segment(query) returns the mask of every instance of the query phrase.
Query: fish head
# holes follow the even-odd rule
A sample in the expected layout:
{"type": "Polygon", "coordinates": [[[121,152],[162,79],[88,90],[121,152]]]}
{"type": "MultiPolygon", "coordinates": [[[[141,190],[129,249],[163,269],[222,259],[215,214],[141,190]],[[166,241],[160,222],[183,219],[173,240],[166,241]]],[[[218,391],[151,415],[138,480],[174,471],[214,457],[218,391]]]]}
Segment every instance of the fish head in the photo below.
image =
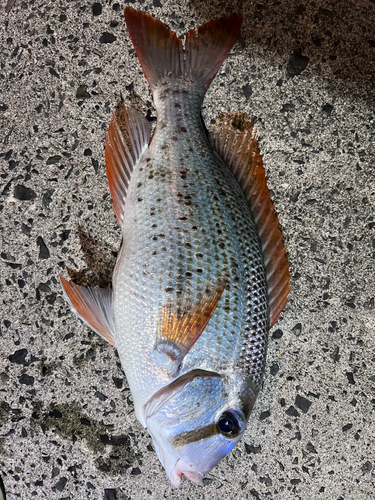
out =
{"type": "Polygon", "coordinates": [[[195,483],[199,483],[210,470],[231,451],[244,434],[248,417],[255,400],[255,395],[244,378],[233,376],[222,376],[216,373],[200,370],[193,370],[155,393],[143,409],[144,419],[154,444],[156,452],[173,486],[179,487],[182,474],[195,483]]]}

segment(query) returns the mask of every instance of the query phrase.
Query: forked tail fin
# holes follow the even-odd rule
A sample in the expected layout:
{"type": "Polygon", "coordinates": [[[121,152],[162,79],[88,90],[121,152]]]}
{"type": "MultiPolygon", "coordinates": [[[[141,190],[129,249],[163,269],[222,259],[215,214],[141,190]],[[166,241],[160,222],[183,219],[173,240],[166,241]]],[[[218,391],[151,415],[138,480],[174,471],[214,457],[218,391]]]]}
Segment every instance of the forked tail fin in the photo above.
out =
{"type": "Polygon", "coordinates": [[[160,21],[146,13],[127,7],[124,13],[129,34],[145,75],[150,85],[152,91],[165,80],[182,77],[195,83],[205,92],[233,46],[239,33],[242,23],[242,15],[223,17],[205,24],[197,29],[190,30],[186,35],[184,46],[181,39],[172,31],[160,21]]]}

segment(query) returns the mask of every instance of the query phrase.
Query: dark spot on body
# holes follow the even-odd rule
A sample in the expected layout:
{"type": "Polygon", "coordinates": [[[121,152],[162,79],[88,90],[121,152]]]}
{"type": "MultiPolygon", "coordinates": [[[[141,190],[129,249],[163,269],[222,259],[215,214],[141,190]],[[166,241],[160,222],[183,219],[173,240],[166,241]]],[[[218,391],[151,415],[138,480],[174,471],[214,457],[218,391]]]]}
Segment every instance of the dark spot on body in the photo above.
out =
{"type": "Polygon", "coordinates": [[[190,272],[186,272],[185,275],[187,278],[191,278],[192,277],[192,273],[190,272]]]}
{"type": "Polygon", "coordinates": [[[137,186],[138,188],[142,186],[142,184],[140,181],[137,186]]]}
{"type": "Polygon", "coordinates": [[[179,103],[175,103],[175,107],[177,108],[181,108],[181,105],[179,103]]]}
{"type": "Polygon", "coordinates": [[[181,217],[180,216],[178,220],[182,220],[183,221],[189,219],[185,216],[181,217]]]}
{"type": "Polygon", "coordinates": [[[203,271],[203,270],[199,268],[197,269],[196,270],[197,273],[202,273],[203,271]]]}
{"type": "Polygon", "coordinates": [[[165,290],[165,292],[170,293],[174,291],[174,288],[172,287],[167,287],[165,290]]]}
{"type": "Polygon", "coordinates": [[[196,253],[196,257],[199,258],[203,258],[203,254],[201,253],[196,253]]]}
{"type": "Polygon", "coordinates": [[[181,129],[181,133],[182,132],[186,133],[187,131],[186,127],[181,127],[180,131],[181,129]]]}
{"type": "Polygon", "coordinates": [[[168,146],[165,144],[163,144],[160,149],[164,150],[167,149],[168,146]]]}
{"type": "Polygon", "coordinates": [[[172,135],[171,140],[177,141],[179,139],[175,136],[173,136],[172,135]]]}
{"type": "Polygon", "coordinates": [[[142,198],[138,198],[138,202],[142,202],[144,200],[142,198]]]}

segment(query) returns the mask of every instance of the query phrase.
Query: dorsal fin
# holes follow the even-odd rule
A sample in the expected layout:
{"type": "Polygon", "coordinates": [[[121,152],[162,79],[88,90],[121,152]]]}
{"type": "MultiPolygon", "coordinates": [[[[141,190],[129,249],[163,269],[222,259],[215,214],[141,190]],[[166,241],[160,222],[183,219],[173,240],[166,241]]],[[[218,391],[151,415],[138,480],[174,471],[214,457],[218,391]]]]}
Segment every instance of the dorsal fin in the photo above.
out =
{"type": "Polygon", "coordinates": [[[246,113],[233,113],[220,115],[216,121],[211,138],[213,146],[233,172],[242,188],[251,208],[258,230],[261,241],[266,271],[270,308],[270,328],[274,325],[287,302],[290,289],[290,282],[289,264],[286,257],[286,249],[276,213],[267,186],[265,173],[257,139],[254,130],[253,123],[246,113]]]}
{"type": "Polygon", "coordinates": [[[161,309],[159,314],[157,334],[155,349],[161,354],[165,355],[165,361],[173,366],[173,370],[177,371],[183,359],[198,339],[206,327],[215,310],[218,303],[224,291],[227,280],[227,277],[222,277],[215,283],[208,283],[206,289],[202,295],[197,297],[192,301],[188,293],[184,294],[180,298],[166,303],[161,309]]]}
{"type": "Polygon", "coordinates": [[[120,106],[117,113],[112,118],[105,141],[105,154],[106,170],[109,186],[113,201],[113,207],[120,227],[122,226],[122,222],[126,196],[132,172],[141,155],[148,145],[151,132],[150,126],[147,120],[137,111],[131,108],[127,108],[120,106]]]}
{"type": "Polygon", "coordinates": [[[205,92],[217,72],[233,46],[240,30],[242,23],[242,15],[236,15],[221,18],[207,23],[196,30],[192,29],[186,35],[184,47],[180,38],[158,19],[154,18],[147,13],[135,10],[130,7],[126,7],[124,15],[130,37],[145,75],[153,92],[158,83],[168,78],[177,78],[182,76],[198,84],[205,92]]]}
{"type": "Polygon", "coordinates": [[[73,312],[92,329],[102,337],[106,339],[110,344],[115,345],[115,327],[113,307],[113,299],[112,290],[93,287],[82,287],[66,280],[60,275],[59,277],[61,282],[65,298],[73,312]]]}

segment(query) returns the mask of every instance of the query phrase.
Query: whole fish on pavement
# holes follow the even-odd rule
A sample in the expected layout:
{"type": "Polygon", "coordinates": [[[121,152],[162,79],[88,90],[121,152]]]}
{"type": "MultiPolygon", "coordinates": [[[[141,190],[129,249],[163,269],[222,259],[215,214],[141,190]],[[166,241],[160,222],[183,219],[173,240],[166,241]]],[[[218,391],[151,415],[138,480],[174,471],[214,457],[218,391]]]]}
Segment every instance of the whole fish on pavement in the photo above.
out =
{"type": "Polygon", "coordinates": [[[117,348],[132,393],[137,419],[150,433],[158,456],[174,486],[180,486],[182,473],[196,483],[230,452],[243,435],[260,386],[265,362],[268,330],[276,321],[287,301],[290,275],[283,239],[266,184],[265,173],[251,120],[243,113],[222,114],[218,117],[209,138],[201,117],[201,107],[206,90],[234,44],[242,24],[241,15],[221,18],[189,31],[183,40],[158,20],[145,13],[126,7],[125,18],[130,37],[152,92],[158,116],[156,128],[152,138],[149,123],[138,111],[124,107],[120,116],[112,118],[105,144],[106,170],[115,213],[123,234],[123,241],[113,276],[113,290],[77,286],[61,277],[65,296],[72,310],[94,330],[117,348]]]}

